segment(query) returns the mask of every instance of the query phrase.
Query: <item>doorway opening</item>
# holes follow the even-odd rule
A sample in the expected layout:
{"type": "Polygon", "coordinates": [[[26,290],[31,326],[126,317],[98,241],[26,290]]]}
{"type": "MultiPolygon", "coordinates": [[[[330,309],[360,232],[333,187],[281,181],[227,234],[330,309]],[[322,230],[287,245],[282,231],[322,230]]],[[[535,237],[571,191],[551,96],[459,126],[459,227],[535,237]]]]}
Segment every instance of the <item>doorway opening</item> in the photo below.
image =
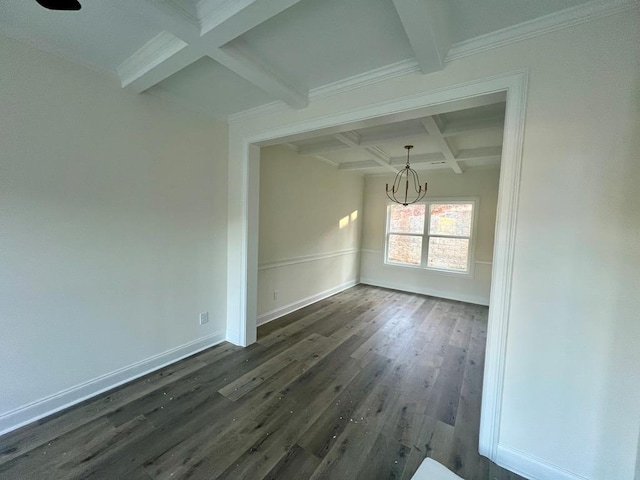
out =
{"type": "Polygon", "coordinates": [[[480,454],[495,459],[498,443],[505,351],[511,289],[511,280],[519,187],[527,76],[526,72],[516,72],[497,77],[403,98],[354,110],[304,120],[298,123],[286,123],[256,130],[239,128],[230,138],[230,177],[236,175],[241,179],[240,190],[235,192],[233,202],[229,202],[230,223],[228,239],[228,309],[227,334],[229,341],[247,346],[256,340],[258,251],[258,226],[260,147],[294,141],[312,132],[318,135],[338,133],[372,122],[388,123],[432,116],[446,106],[445,112],[468,107],[473,101],[486,101],[486,97],[495,96],[494,103],[505,99],[505,125],[497,207],[490,301],[492,307],[489,316],[480,431],[480,454]]]}

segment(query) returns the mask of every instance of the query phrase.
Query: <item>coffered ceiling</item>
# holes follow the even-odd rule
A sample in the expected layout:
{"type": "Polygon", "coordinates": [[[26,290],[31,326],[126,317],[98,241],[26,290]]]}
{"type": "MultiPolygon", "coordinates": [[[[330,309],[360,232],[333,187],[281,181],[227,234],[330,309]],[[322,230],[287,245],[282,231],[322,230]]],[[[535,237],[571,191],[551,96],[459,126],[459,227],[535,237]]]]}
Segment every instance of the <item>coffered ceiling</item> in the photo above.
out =
{"type": "Polygon", "coordinates": [[[495,168],[500,165],[504,124],[505,105],[503,101],[492,103],[492,97],[486,97],[487,104],[402,121],[358,128],[287,142],[286,146],[301,155],[309,156],[343,170],[366,174],[384,174],[395,173],[404,167],[407,159],[405,145],[413,145],[410,155],[410,165],[416,170],[450,170],[459,174],[471,168],[495,168]]]}
{"type": "MultiPolygon", "coordinates": [[[[35,0],[3,0],[0,4],[0,33],[108,73],[126,89],[161,96],[217,119],[225,120],[231,115],[265,105],[299,109],[306,107],[310,101],[342,90],[404,74],[440,71],[449,61],[603,15],[635,0],[241,0],[82,0],[82,10],[75,12],[50,11],[39,6],[35,0]]],[[[403,125],[411,132],[424,128],[434,140],[434,125],[446,130],[447,122],[455,124],[452,117],[428,118],[403,125]]],[[[472,138],[471,133],[456,137],[448,134],[453,144],[462,144],[472,138]]],[[[431,154],[435,144],[427,142],[416,154],[431,154]]],[[[374,133],[355,131],[366,141],[374,133]]],[[[458,147],[459,151],[485,147],[458,147]]]]}

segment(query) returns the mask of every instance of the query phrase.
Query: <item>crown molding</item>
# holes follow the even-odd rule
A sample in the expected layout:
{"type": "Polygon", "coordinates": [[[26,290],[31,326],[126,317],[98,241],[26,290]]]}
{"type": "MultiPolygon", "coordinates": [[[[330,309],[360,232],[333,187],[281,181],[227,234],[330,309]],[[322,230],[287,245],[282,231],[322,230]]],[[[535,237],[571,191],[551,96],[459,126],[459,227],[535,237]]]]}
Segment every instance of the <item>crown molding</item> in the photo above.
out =
{"type": "Polygon", "coordinates": [[[412,59],[407,59],[389,65],[371,70],[367,72],[349,77],[345,79],[330,83],[320,87],[310,90],[309,95],[309,100],[314,101],[377,83],[398,77],[421,71],[418,62],[412,59]]]}
{"type": "Polygon", "coordinates": [[[196,10],[198,13],[198,23],[200,28],[201,34],[204,34],[213,28],[252,4],[253,0],[199,0],[196,5],[196,10]]]}
{"type": "Polygon", "coordinates": [[[185,42],[167,31],[162,31],[139,49],[116,68],[117,75],[119,76],[122,86],[125,87],[138,78],[145,72],[158,65],[173,55],[187,46],[185,42]]]}
{"type": "MultiPolygon", "coordinates": [[[[445,63],[511,44],[562,29],[626,11],[640,6],[640,0],[592,0],[584,4],[573,7],[513,26],[467,40],[453,45],[445,58],[445,63]]],[[[412,59],[408,59],[309,90],[309,101],[311,102],[363,87],[420,71],[419,63],[412,59]]],[[[290,108],[283,102],[277,101],[229,115],[227,119],[228,123],[239,123],[248,119],[273,114],[290,108]]]]}
{"type": "Polygon", "coordinates": [[[473,38],[453,45],[445,58],[446,63],[493,49],[509,45],[524,40],[533,38],[562,29],[626,11],[640,6],[639,0],[593,0],[584,4],[572,7],[522,23],[473,38]]]}
{"type": "MultiPolygon", "coordinates": [[[[382,67],[378,68],[334,82],[318,87],[309,91],[309,102],[315,101],[384,81],[417,72],[420,72],[420,67],[416,60],[411,59],[407,59],[382,67]]],[[[281,101],[276,101],[229,115],[227,119],[228,123],[238,123],[253,117],[264,116],[289,109],[288,105],[281,101]]]]}
{"type": "Polygon", "coordinates": [[[235,123],[239,123],[252,118],[265,116],[287,110],[290,108],[283,101],[276,101],[231,114],[227,118],[227,122],[230,124],[235,123]]]}

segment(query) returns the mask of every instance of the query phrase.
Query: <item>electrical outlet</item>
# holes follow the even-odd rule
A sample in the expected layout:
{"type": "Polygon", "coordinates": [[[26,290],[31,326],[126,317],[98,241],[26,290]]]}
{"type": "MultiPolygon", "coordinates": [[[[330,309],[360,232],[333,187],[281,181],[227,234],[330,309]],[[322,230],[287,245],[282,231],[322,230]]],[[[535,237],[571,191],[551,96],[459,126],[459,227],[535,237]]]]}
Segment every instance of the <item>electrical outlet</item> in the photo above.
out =
{"type": "Polygon", "coordinates": [[[199,317],[200,325],[203,325],[209,322],[208,312],[202,312],[199,317]]]}
{"type": "Polygon", "coordinates": [[[279,295],[279,291],[277,290],[276,289],[273,293],[273,300],[278,300],[279,295]]]}

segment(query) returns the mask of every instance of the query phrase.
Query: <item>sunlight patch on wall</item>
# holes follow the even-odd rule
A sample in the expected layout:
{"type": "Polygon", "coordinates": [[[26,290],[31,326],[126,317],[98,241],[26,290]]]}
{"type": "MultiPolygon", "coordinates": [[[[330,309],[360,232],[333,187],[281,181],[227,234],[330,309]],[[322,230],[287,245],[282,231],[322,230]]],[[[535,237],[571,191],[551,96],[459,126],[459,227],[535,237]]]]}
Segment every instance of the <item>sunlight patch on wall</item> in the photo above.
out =
{"type": "Polygon", "coordinates": [[[358,210],[354,210],[351,214],[344,217],[339,220],[339,229],[342,229],[341,230],[345,228],[351,223],[356,221],[358,217],[358,210]]]}

